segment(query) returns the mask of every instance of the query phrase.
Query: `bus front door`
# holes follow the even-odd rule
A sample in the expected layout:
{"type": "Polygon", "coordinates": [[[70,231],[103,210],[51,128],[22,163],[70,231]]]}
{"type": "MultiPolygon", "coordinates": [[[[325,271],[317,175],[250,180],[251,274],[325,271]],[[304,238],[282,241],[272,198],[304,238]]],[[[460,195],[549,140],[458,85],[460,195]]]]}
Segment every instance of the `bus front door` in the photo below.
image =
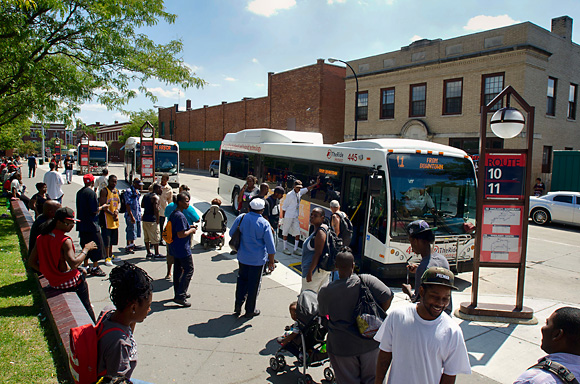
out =
{"type": "Polygon", "coordinates": [[[367,188],[368,182],[368,174],[360,170],[350,169],[345,169],[343,187],[343,195],[341,199],[341,210],[347,214],[353,225],[353,234],[350,246],[353,252],[357,265],[360,265],[363,253],[365,240],[365,230],[367,206],[367,198],[368,192],[367,188]]]}

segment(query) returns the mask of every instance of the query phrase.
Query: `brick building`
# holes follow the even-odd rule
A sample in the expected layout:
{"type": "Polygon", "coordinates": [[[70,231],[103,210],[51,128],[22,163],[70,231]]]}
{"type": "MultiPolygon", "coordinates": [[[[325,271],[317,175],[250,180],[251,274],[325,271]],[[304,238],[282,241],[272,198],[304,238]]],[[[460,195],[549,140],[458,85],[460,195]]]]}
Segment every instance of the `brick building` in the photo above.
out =
{"type": "Polygon", "coordinates": [[[180,145],[181,160],[187,168],[197,168],[198,160],[200,169],[207,169],[211,161],[219,158],[219,147],[225,134],[249,128],[262,128],[283,129],[322,133],[326,143],[335,143],[343,140],[344,128],[345,68],[323,63],[324,59],[319,59],[316,64],[279,73],[268,73],[268,95],[260,98],[248,98],[232,103],[224,102],[220,105],[191,109],[191,102],[187,100],[186,111],[179,111],[177,106],[159,109],[159,133],[162,138],[178,141],[180,145]]]}
{"type": "MultiPolygon", "coordinates": [[[[54,138],[58,138],[62,141],[62,145],[67,144],[74,144],[73,130],[68,130],[66,125],[61,123],[46,123],[44,125],[44,129],[45,143],[54,138]]],[[[22,137],[22,140],[25,141],[42,142],[42,138],[43,124],[39,123],[32,123],[30,127],[30,134],[22,137]]]]}
{"type": "Polygon", "coordinates": [[[120,149],[124,145],[119,142],[119,138],[122,134],[125,127],[131,124],[131,122],[122,122],[114,121],[114,124],[106,125],[102,125],[98,126],[97,131],[97,141],[104,141],[108,143],[109,149],[109,162],[119,162],[123,161],[124,157],[124,153],[120,149]]]}
{"type": "MultiPolygon", "coordinates": [[[[478,153],[480,108],[509,84],[531,105],[535,107],[535,126],[532,176],[550,181],[551,173],[552,150],[561,149],[580,149],[580,126],[577,114],[578,88],[580,81],[580,46],[572,41],[572,19],[564,16],[552,20],[551,32],[529,22],[449,39],[419,40],[396,51],[350,61],[349,63],[357,72],[359,83],[358,120],[358,138],[400,137],[424,139],[465,149],[468,153],[478,153]]],[[[495,148],[521,148],[525,146],[525,131],[518,137],[504,141],[494,136],[490,131],[488,145],[495,148]]],[[[356,89],[353,75],[349,70],[346,77],[346,106],[354,105],[356,89]]],[[[352,139],[354,131],[354,108],[345,108],[345,140],[352,139]]]]}

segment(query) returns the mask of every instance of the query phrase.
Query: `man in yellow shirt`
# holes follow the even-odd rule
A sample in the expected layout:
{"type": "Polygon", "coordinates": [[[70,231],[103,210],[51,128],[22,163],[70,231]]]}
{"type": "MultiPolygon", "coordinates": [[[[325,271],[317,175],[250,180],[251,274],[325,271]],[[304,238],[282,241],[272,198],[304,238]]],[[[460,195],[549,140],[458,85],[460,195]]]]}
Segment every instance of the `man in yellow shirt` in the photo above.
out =
{"type": "Polygon", "coordinates": [[[102,228],[102,235],[106,253],[106,261],[105,263],[108,267],[113,265],[112,261],[113,257],[112,250],[113,245],[118,245],[118,238],[119,218],[118,218],[120,203],[119,191],[116,189],[117,179],[116,175],[110,175],[108,181],[108,185],[100,191],[99,198],[99,205],[107,204],[109,205],[108,209],[104,210],[102,214],[105,216],[100,218],[100,224],[102,228]]]}

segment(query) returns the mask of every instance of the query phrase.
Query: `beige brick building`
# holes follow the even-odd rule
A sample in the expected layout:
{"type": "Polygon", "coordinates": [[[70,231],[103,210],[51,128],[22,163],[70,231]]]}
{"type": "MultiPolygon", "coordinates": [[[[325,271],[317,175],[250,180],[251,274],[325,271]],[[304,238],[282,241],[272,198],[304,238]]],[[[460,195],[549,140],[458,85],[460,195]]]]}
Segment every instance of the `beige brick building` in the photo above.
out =
{"type": "MultiPolygon", "coordinates": [[[[488,102],[509,84],[535,109],[535,127],[532,175],[550,182],[552,151],[563,149],[580,149],[580,116],[577,112],[578,88],[580,81],[580,46],[572,41],[572,19],[564,16],[552,20],[551,32],[529,22],[445,40],[438,39],[417,41],[397,51],[359,59],[348,62],[356,70],[359,82],[358,125],[358,138],[401,137],[425,139],[462,148],[472,154],[477,154],[481,105],[488,102]]],[[[356,86],[352,72],[347,70],[345,110],[345,140],[352,140],[354,133],[354,102],[356,86]]],[[[525,131],[518,137],[504,141],[494,136],[488,127],[488,145],[497,148],[522,148],[525,144],[525,131]]],[[[514,100],[511,106],[518,107],[514,100]]]]}

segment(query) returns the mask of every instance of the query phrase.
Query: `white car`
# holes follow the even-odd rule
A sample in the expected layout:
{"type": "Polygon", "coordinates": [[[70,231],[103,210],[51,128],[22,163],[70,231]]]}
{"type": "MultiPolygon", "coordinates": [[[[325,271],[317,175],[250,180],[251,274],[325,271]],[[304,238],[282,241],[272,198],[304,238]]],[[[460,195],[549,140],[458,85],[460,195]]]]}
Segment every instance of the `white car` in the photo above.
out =
{"type": "Polygon", "coordinates": [[[540,225],[546,225],[551,221],[565,224],[580,225],[580,192],[549,192],[548,194],[540,197],[530,197],[530,216],[535,224],[540,225]]]}

